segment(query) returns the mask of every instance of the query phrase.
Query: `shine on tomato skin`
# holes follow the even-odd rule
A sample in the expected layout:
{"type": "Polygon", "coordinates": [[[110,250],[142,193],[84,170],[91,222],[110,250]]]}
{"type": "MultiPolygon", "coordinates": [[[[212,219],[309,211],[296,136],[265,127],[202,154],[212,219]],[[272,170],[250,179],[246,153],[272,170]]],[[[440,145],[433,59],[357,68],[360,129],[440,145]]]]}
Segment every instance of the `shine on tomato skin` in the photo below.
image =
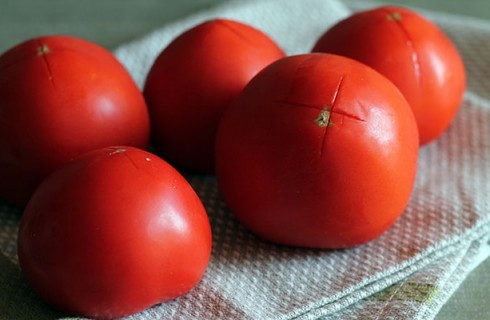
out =
{"type": "Polygon", "coordinates": [[[264,239],[287,245],[322,248],[341,248],[355,246],[374,239],[388,229],[405,208],[412,192],[417,167],[418,149],[418,131],[413,114],[403,96],[390,81],[372,69],[356,61],[339,56],[326,54],[307,54],[284,58],[270,65],[253,79],[225,113],[220,123],[216,144],[216,172],[219,188],[230,209],[245,226],[264,239]]]}
{"type": "Polygon", "coordinates": [[[40,37],[26,41],[5,52],[0,58],[0,197],[17,206],[24,206],[36,187],[51,171],[83,153],[96,148],[113,145],[130,145],[146,149],[149,140],[150,126],[148,111],[142,94],[129,74],[110,52],[93,43],[73,37],[56,35],[40,37]]]}
{"type": "Polygon", "coordinates": [[[211,249],[211,231],[209,221],[202,203],[188,182],[171,166],[153,154],[132,147],[111,147],[91,151],[50,174],[38,188],[29,202],[22,217],[18,239],[19,264],[27,280],[36,292],[53,307],[71,314],[100,319],[113,319],[136,313],[155,304],[175,298],[189,291],[200,280],[209,262],[211,249]]]}
{"type": "Polygon", "coordinates": [[[229,104],[241,91],[252,77],[264,67],[277,59],[284,57],[284,53],[273,40],[261,31],[244,23],[227,19],[214,19],[200,24],[184,32],[168,45],[156,59],[145,82],[144,93],[151,116],[152,128],[152,141],[161,155],[177,168],[191,172],[214,173],[214,140],[220,117],[229,104]]]}
{"type": "Polygon", "coordinates": [[[312,52],[324,52],[342,55],[358,60],[370,66],[391,80],[402,92],[412,108],[418,125],[421,146],[437,139],[449,126],[456,114],[461,103],[466,85],[466,76],[464,64],[461,57],[453,43],[436,25],[415,12],[404,8],[393,6],[386,6],[360,12],[339,22],[324,33],[317,41],[312,52]]]}

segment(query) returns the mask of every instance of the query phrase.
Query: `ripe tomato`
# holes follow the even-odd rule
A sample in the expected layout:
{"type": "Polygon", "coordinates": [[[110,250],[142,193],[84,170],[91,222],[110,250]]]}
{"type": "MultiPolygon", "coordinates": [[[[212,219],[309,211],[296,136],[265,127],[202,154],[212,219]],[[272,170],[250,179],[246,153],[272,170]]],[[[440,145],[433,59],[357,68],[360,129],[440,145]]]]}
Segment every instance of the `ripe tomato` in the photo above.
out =
{"type": "Polygon", "coordinates": [[[210,258],[211,242],[211,231],[206,213],[198,197],[184,178],[168,164],[154,155],[135,148],[124,147],[93,150],[55,171],[44,180],[28,203],[21,221],[18,240],[18,251],[20,266],[27,280],[45,301],[58,309],[83,316],[99,318],[117,318],[137,312],[154,304],[177,297],[190,290],[202,276],[210,258]]]}
{"type": "Polygon", "coordinates": [[[356,61],[336,55],[318,54],[307,54],[284,58],[266,68],[253,79],[222,117],[216,140],[216,173],[221,193],[234,214],[251,230],[263,238],[286,245],[327,248],[349,247],[374,239],[387,229],[403,211],[410,197],[416,172],[418,151],[418,133],[413,115],[405,99],[391,82],[370,68],[356,61]]]}
{"type": "Polygon", "coordinates": [[[150,112],[152,124],[152,139],[160,153],[173,164],[182,169],[198,172],[209,173],[214,172],[214,141],[219,120],[224,110],[257,72],[270,63],[284,56],[283,52],[267,35],[248,25],[230,20],[216,19],[195,26],[178,37],[159,55],[149,73],[145,84],[144,93],[150,112]]]}
{"type": "Polygon", "coordinates": [[[466,82],[464,65],[460,56],[453,44],[436,25],[410,10],[398,7],[386,6],[358,13],[340,22],[327,31],[317,42],[313,49],[314,52],[325,52],[342,55],[358,60],[372,67],[390,79],[401,91],[411,106],[418,124],[421,146],[437,138],[447,129],[458,110],[464,93],[466,82]]]}
{"type": "Polygon", "coordinates": [[[67,36],[46,36],[27,41],[9,50],[0,57],[0,196],[13,204],[24,206],[35,188],[43,178],[53,170],[73,158],[92,149],[112,145],[132,145],[143,148],[147,146],[150,131],[148,112],[142,95],[130,76],[110,52],[90,42],[67,36]]]}

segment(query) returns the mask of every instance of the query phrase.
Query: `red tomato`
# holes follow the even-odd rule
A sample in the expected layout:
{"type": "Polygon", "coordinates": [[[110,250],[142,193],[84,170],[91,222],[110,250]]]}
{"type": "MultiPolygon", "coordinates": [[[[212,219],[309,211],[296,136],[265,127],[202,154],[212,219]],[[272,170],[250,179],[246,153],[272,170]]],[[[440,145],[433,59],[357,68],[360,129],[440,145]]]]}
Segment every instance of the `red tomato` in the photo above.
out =
{"type": "Polygon", "coordinates": [[[286,245],[326,248],[350,247],[372,240],[385,231],[403,211],[410,197],[416,172],[418,151],[418,133],[413,115],[405,99],[391,82],[370,68],[356,61],[339,56],[323,54],[307,54],[282,59],[266,68],[253,79],[222,117],[216,140],[216,174],[221,192],[232,211],[245,226],[263,238],[286,245]]]}
{"type": "Polygon", "coordinates": [[[317,42],[313,49],[314,52],[325,52],[343,55],[360,61],[372,67],[390,79],[401,91],[411,106],[418,124],[421,145],[425,144],[436,139],[447,129],[458,110],[464,93],[466,82],[464,65],[460,56],[453,44],[436,25],[412,11],[398,7],[388,6],[358,13],[340,22],[327,31],[317,42]]]}
{"type": "Polygon", "coordinates": [[[191,289],[201,278],[209,261],[211,246],[211,230],[205,210],[196,194],[184,178],[168,164],[153,154],[131,147],[113,147],[92,151],[56,171],[46,178],[36,191],[26,207],[19,230],[18,245],[19,262],[26,279],[45,301],[58,309],[82,316],[100,318],[117,318],[137,312],[157,303],[178,297],[191,289]]]}
{"type": "Polygon", "coordinates": [[[182,169],[198,172],[209,173],[214,172],[214,140],[219,120],[224,110],[257,72],[270,63],[284,56],[283,52],[267,35],[248,25],[230,20],[216,19],[195,26],[178,37],[159,55],[150,71],[145,84],[144,93],[150,112],[152,124],[152,139],[161,154],[173,164],[182,169]]]}
{"type": "Polygon", "coordinates": [[[65,36],[48,36],[33,39],[18,45],[0,56],[0,196],[17,205],[24,205],[40,181],[53,170],[73,158],[92,149],[112,145],[132,145],[143,148],[147,146],[149,135],[149,121],[148,112],[142,95],[130,76],[110,52],[92,43],[83,40],[65,36]]]}

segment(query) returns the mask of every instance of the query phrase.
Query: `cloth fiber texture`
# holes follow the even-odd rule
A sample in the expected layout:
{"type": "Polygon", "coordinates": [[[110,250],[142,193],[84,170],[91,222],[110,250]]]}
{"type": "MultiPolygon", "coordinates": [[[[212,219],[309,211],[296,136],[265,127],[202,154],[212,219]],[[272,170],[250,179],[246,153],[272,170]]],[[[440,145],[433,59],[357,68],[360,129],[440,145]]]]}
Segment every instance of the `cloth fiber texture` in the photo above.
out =
{"type": "MultiPolygon", "coordinates": [[[[422,12],[430,19],[438,24],[455,43],[462,55],[467,68],[468,88],[459,112],[449,130],[436,141],[421,149],[415,188],[406,210],[390,229],[377,239],[364,245],[344,250],[324,250],[284,247],[262,241],[246,230],[234,217],[220,197],[215,178],[211,176],[187,176],[203,201],[210,218],[214,238],[211,261],[203,278],[193,290],[179,298],[150,308],[126,319],[244,319],[276,320],[297,319],[431,319],[472,269],[489,255],[488,242],[490,231],[490,64],[487,54],[490,50],[490,24],[481,21],[429,12],[422,12]]],[[[266,32],[289,54],[308,53],[318,37],[331,25],[355,11],[376,4],[371,2],[328,0],[257,0],[253,1],[231,1],[175,22],[115,50],[115,54],[127,68],[141,88],[152,63],[160,51],[177,35],[200,22],[217,17],[225,17],[245,22],[266,32]]],[[[3,204],[0,210],[0,257],[12,264],[11,272],[18,272],[15,241],[20,212],[3,204]]],[[[29,292],[23,284],[17,289],[9,287],[11,297],[29,292]]],[[[35,309],[38,315],[47,313],[42,308],[17,306],[27,314],[35,309]]],[[[7,279],[0,275],[0,286],[5,288],[7,279]]],[[[0,307],[0,319],[9,319],[2,312],[0,307]]],[[[30,294],[27,302],[37,301],[30,294]]],[[[6,303],[6,309],[15,307],[6,303]]]]}

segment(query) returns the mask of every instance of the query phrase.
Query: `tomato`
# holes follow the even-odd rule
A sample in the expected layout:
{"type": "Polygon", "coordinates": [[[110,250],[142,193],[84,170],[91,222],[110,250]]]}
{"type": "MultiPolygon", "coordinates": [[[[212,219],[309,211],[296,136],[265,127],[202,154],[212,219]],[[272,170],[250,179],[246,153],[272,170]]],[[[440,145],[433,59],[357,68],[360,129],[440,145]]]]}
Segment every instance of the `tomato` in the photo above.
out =
{"type": "Polygon", "coordinates": [[[340,22],[325,32],[318,40],[313,49],[314,52],[325,52],[342,55],[358,60],[372,67],[390,79],[402,92],[411,106],[418,124],[421,146],[437,139],[447,129],[458,110],[465,90],[466,80],[464,64],[457,50],[451,41],[436,25],[414,12],[403,8],[391,6],[386,6],[371,10],[360,12],[340,22]]]}
{"type": "Polygon", "coordinates": [[[203,275],[210,257],[211,243],[211,230],[204,207],[187,181],[171,166],[153,154],[132,147],[110,147],[91,151],[55,171],[44,180],[29,202],[22,217],[18,238],[18,252],[20,266],[27,280],[45,301],[63,311],[88,317],[103,318],[117,318],[137,312],[157,303],[178,297],[191,289],[203,275]]]}
{"type": "Polygon", "coordinates": [[[66,36],[46,36],[24,42],[4,53],[0,58],[0,196],[12,203],[23,207],[35,188],[43,178],[56,168],[66,163],[76,156],[93,149],[111,145],[131,145],[143,148],[147,146],[150,132],[148,112],[143,96],[128,73],[110,52],[88,41],[66,36]]]}
{"type": "Polygon", "coordinates": [[[221,19],[215,19],[198,25],[184,32],[165,48],[155,61],[147,77],[144,89],[144,93],[150,112],[152,124],[152,139],[159,153],[172,164],[181,169],[195,172],[208,173],[214,172],[214,140],[220,117],[228,105],[241,91],[252,77],[265,66],[284,56],[283,51],[264,33],[248,25],[236,21],[221,19]]]}
{"type": "Polygon", "coordinates": [[[243,224],[262,238],[285,245],[325,248],[344,248],[364,243],[379,236],[394,222],[404,209],[412,192],[417,165],[418,149],[418,133],[415,120],[406,100],[391,82],[372,69],[356,61],[336,55],[320,54],[306,54],[281,59],[265,69],[253,79],[222,117],[216,140],[216,172],[219,188],[230,209],[243,224]]]}

